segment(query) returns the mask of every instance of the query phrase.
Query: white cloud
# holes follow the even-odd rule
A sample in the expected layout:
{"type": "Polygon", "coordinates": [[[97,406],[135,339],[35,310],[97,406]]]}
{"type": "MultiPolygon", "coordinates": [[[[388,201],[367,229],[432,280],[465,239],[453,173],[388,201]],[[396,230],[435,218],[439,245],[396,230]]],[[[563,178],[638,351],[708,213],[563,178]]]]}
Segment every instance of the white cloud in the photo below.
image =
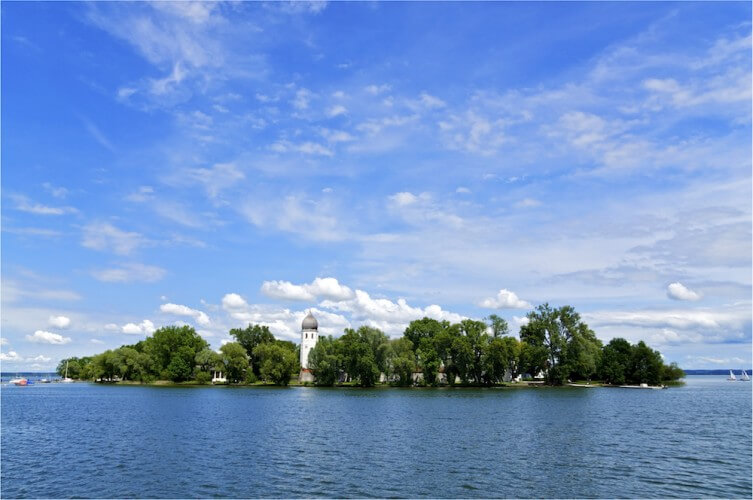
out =
{"type": "Polygon", "coordinates": [[[688,301],[696,301],[702,298],[700,294],[688,288],[679,282],[675,282],[667,285],[667,296],[673,300],[688,301]]]}
{"type": "Polygon", "coordinates": [[[445,107],[446,103],[440,99],[425,92],[424,92],[419,95],[420,103],[425,107],[431,109],[436,109],[445,107]]]}
{"type": "Polygon", "coordinates": [[[162,268],[138,263],[128,263],[121,266],[122,267],[92,271],[92,276],[100,281],[107,282],[118,282],[122,283],[137,282],[147,282],[147,283],[159,281],[165,276],[166,270],[162,268]]]}
{"type": "Polygon", "coordinates": [[[0,352],[0,361],[6,361],[10,362],[21,361],[23,358],[20,357],[17,352],[10,350],[12,351],[4,352],[0,352]]]}
{"type": "Polygon", "coordinates": [[[287,196],[281,201],[277,199],[266,199],[263,203],[258,200],[244,204],[241,208],[242,214],[253,224],[260,227],[274,226],[278,230],[295,234],[306,240],[323,241],[340,241],[346,237],[347,233],[342,226],[344,221],[343,215],[337,212],[330,196],[318,201],[296,196],[287,196]]]}
{"type": "Polygon", "coordinates": [[[4,337],[0,337],[0,346],[4,345],[8,345],[9,343],[8,339],[4,337]]]}
{"type": "Polygon", "coordinates": [[[50,359],[52,358],[43,355],[39,355],[35,357],[26,358],[28,359],[25,361],[34,362],[39,362],[46,363],[52,360],[50,359]]]}
{"type": "Polygon", "coordinates": [[[525,198],[515,203],[515,206],[519,208],[529,208],[536,207],[541,205],[541,202],[535,199],[531,198],[525,198]]]}
{"type": "Polygon", "coordinates": [[[456,189],[456,193],[461,194],[469,194],[472,192],[466,187],[461,186],[456,189]]]}
{"type": "Polygon", "coordinates": [[[40,330],[36,330],[33,335],[26,335],[25,337],[29,342],[38,343],[42,343],[59,345],[66,344],[71,342],[71,338],[67,337],[54,333],[46,331],[40,330]]]}
{"type": "Polygon", "coordinates": [[[90,342],[94,344],[101,345],[105,344],[105,342],[99,339],[93,338],[89,340],[91,341],[90,342]]]}
{"type": "Polygon", "coordinates": [[[210,198],[215,198],[220,194],[222,190],[232,187],[238,182],[245,178],[245,174],[239,169],[235,163],[217,163],[209,168],[201,168],[189,169],[187,172],[187,178],[203,185],[207,192],[210,198]]]}
{"type": "Polygon", "coordinates": [[[121,230],[111,224],[103,222],[97,222],[86,225],[83,229],[82,245],[87,248],[103,251],[108,250],[120,255],[127,255],[146,243],[146,241],[141,234],[134,232],[129,232],[121,230]]]}
{"type": "Polygon", "coordinates": [[[294,98],[291,102],[294,108],[302,111],[308,109],[310,102],[314,95],[309,89],[302,88],[297,90],[294,98]]]}
{"type": "Polygon", "coordinates": [[[121,329],[122,333],[129,334],[146,334],[148,335],[154,332],[156,329],[153,323],[150,320],[146,319],[138,324],[132,323],[128,323],[124,325],[121,329]]]}
{"type": "Polygon", "coordinates": [[[54,327],[61,328],[66,328],[70,326],[71,322],[70,318],[63,316],[50,316],[48,320],[49,325],[54,327]]]}
{"type": "Polygon", "coordinates": [[[418,197],[410,192],[399,192],[395,194],[388,197],[394,203],[399,206],[405,206],[413,204],[418,201],[418,197]]]}
{"type": "Polygon", "coordinates": [[[170,303],[160,305],[160,311],[170,314],[181,316],[186,316],[194,318],[198,324],[205,326],[210,324],[210,320],[207,314],[202,311],[190,308],[184,305],[170,303]]]}
{"type": "Polygon", "coordinates": [[[747,366],[746,363],[750,363],[750,359],[747,360],[739,357],[728,357],[724,358],[701,356],[694,356],[690,355],[685,358],[691,363],[699,363],[719,365],[727,367],[734,366],[747,366]]]}
{"type": "Polygon", "coordinates": [[[338,105],[333,106],[327,110],[327,115],[330,117],[334,117],[346,114],[348,113],[348,111],[346,107],[338,104],[338,105]]]}
{"type": "Polygon", "coordinates": [[[229,293],[224,296],[222,300],[222,305],[224,309],[236,309],[245,307],[249,304],[238,294],[234,293],[229,293]]]}
{"type": "Polygon", "coordinates": [[[55,207],[45,205],[33,202],[23,195],[8,195],[15,203],[15,209],[21,211],[38,215],[61,215],[75,213],[79,212],[74,208],[69,206],[55,207]]]}
{"type": "Polygon", "coordinates": [[[506,289],[501,289],[496,296],[484,299],[480,304],[481,307],[493,309],[522,309],[531,308],[532,306],[529,302],[522,300],[513,292],[506,289]]]}
{"type": "Polygon", "coordinates": [[[312,283],[308,284],[296,285],[286,281],[265,281],[262,285],[261,290],[265,295],[283,300],[312,301],[320,299],[341,300],[346,300],[353,297],[353,291],[346,286],[340,284],[337,279],[331,277],[321,278],[317,277],[312,283]]]}
{"type": "Polygon", "coordinates": [[[119,329],[118,325],[114,323],[109,323],[104,325],[104,329],[108,330],[109,331],[118,331],[119,329]]]}
{"type": "Polygon", "coordinates": [[[62,199],[66,198],[69,193],[69,190],[63,187],[55,186],[48,182],[41,184],[45,190],[50,193],[53,197],[57,198],[62,199]]]}
{"type": "Polygon", "coordinates": [[[400,335],[407,326],[410,321],[426,317],[454,322],[458,322],[465,318],[464,316],[444,310],[438,305],[433,304],[423,308],[410,306],[402,297],[395,302],[380,298],[374,299],[366,292],[362,290],[355,290],[355,296],[347,300],[326,300],[320,303],[320,307],[348,313],[355,319],[360,320],[367,325],[377,327],[392,336],[400,335]]]}
{"type": "Polygon", "coordinates": [[[145,202],[154,199],[154,189],[150,186],[141,186],[134,192],[129,194],[124,198],[128,201],[140,203],[141,202],[145,202]]]}
{"type": "Polygon", "coordinates": [[[368,93],[374,95],[378,95],[382,93],[387,92],[391,90],[392,86],[387,84],[377,85],[373,84],[368,86],[364,90],[368,93]]]}

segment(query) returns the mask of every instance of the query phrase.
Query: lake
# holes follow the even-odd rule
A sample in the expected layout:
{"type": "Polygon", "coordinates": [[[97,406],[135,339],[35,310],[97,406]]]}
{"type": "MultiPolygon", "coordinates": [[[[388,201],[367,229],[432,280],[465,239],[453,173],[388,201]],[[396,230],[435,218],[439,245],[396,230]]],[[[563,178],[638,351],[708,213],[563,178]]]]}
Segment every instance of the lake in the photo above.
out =
{"type": "Polygon", "coordinates": [[[56,384],[1,388],[2,428],[1,497],[17,497],[643,497],[751,497],[751,385],[714,376],[688,376],[686,386],[664,390],[549,388],[513,389],[392,389],[236,388],[225,387],[185,388],[56,384]]]}

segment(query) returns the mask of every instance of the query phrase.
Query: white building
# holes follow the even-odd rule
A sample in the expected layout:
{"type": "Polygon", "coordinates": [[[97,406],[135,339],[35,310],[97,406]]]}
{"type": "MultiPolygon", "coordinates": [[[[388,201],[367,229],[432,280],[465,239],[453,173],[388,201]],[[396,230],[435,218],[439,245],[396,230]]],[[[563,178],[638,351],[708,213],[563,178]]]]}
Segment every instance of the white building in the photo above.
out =
{"type": "Polygon", "coordinates": [[[313,374],[308,365],[309,352],[314,348],[318,339],[318,323],[309,310],[307,315],[303,320],[301,330],[300,355],[300,361],[301,369],[299,377],[299,382],[313,382],[314,378],[313,374]]]}

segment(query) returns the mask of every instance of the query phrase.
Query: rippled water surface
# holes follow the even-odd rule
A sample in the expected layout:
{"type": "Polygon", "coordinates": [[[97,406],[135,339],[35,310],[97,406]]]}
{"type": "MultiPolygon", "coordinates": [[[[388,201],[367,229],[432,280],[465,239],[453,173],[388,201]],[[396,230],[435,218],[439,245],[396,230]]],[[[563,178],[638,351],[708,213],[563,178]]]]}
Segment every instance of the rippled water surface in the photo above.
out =
{"type": "Polygon", "coordinates": [[[451,389],[181,388],[57,384],[2,388],[2,452],[0,496],[7,497],[372,497],[751,497],[751,384],[710,376],[690,376],[686,386],[662,391],[618,389],[451,389]]]}

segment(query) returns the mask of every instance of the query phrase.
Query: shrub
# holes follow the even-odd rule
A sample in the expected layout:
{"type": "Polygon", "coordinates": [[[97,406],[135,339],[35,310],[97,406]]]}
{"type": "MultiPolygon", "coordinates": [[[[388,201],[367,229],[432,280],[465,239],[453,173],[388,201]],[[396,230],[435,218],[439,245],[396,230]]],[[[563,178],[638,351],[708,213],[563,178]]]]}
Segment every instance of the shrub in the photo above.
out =
{"type": "Polygon", "coordinates": [[[196,381],[198,384],[205,385],[211,382],[212,378],[211,374],[205,371],[201,371],[196,374],[196,381]]]}

